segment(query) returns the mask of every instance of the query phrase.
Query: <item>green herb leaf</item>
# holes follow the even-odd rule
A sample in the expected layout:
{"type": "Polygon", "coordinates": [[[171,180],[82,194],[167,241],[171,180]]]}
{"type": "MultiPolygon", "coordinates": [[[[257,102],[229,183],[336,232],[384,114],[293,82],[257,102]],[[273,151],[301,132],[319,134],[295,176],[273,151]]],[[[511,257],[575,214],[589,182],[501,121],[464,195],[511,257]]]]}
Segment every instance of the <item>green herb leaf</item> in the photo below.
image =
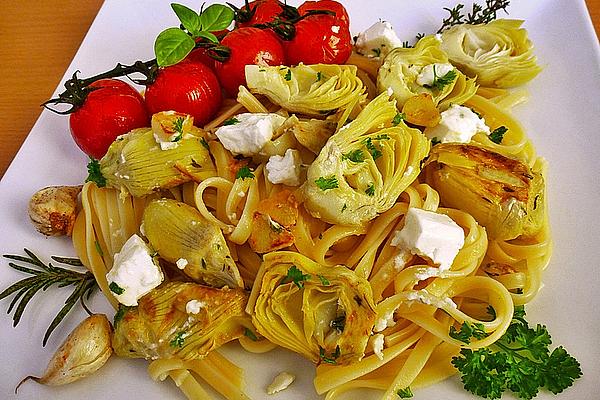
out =
{"type": "Polygon", "coordinates": [[[475,324],[471,324],[465,321],[461,326],[460,331],[457,331],[454,326],[450,326],[449,336],[467,344],[470,343],[470,338],[482,339],[487,336],[483,324],[479,323],[475,324]]]}
{"type": "Polygon", "coordinates": [[[253,341],[258,341],[258,339],[256,335],[252,330],[248,328],[244,328],[244,335],[253,341]]]}
{"type": "Polygon", "coordinates": [[[382,156],[382,152],[374,145],[372,139],[368,138],[363,140],[363,143],[371,155],[374,161],[375,160],[382,156]]]}
{"type": "Polygon", "coordinates": [[[162,67],[173,65],[181,61],[195,48],[195,40],[179,28],[168,28],[160,33],[157,38],[154,45],[154,49],[158,65],[162,67]]]}
{"type": "Polygon", "coordinates": [[[279,284],[284,284],[292,282],[300,289],[302,289],[304,284],[303,282],[310,278],[310,274],[303,274],[301,270],[294,265],[292,265],[288,270],[286,277],[285,276],[279,284]]]}
{"type": "Polygon", "coordinates": [[[197,33],[197,37],[201,37],[208,40],[209,41],[215,43],[219,43],[219,41],[217,37],[212,33],[207,31],[201,31],[197,33]]]}
{"type": "Polygon", "coordinates": [[[133,308],[131,307],[125,306],[119,303],[119,307],[117,311],[114,316],[113,322],[113,326],[117,327],[116,326],[123,318],[129,309],[133,308]]]}
{"type": "Polygon", "coordinates": [[[395,117],[394,117],[392,121],[392,125],[395,126],[399,125],[405,118],[405,114],[403,113],[397,113],[395,117]]]}
{"type": "Polygon", "coordinates": [[[284,78],[286,81],[290,81],[292,78],[291,71],[292,70],[288,68],[286,74],[285,73],[284,78]]]}
{"type": "Polygon", "coordinates": [[[412,398],[414,396],[412,392],[410,387],[405,387],[407,388],[400,389],[397,391],[397,395],[402,399],[412,398]]]}
{"type": "Polygon", "coordinates": [[[375,194],[375,188],[373,183],[371,183],[365,190],[365,192],[368,196],[373,197],[375,194]]]}
{"type": "Polygon", "coordinates": [[[457,75],[457,73],[455,69],[452,70],[445,74],[444,76],[440,77],[436,76],[435,68],[435,64],[433,68],[434,76],[434,80],[431,86],[435,88],[439,91],[443,90],[444,87],[452,83],[456,79],[457,75]]]}
{"type": "Polygon", "coordinates": [[[201,27],[203,31],[210,31],[212,32],[226,29],[230,26],[234,18],[234,11],[229,7],[219,4],[213,4],[207,8],[201,13],[200,18],[201,27]]]}
{"type": "Polygon", "coordinates": [[[505,134],[508,130],[505,126],[501,126],[492,131],[489,135],[489,139],[493,142],[497,144],[501,143],[505,134]]]}
{"type": "Polygon", "coordinates": [[[184,331],[179,331],[175,336],[170,342],[170,346],[175,348],[179,347],[179,348],[183,347],[186,335],[184,331]]]}
{"type": "Polygon", "coordinates": [[[444,19],[442,25],[438,30],[437,34],[452,26],[460,24],[484,24],[496,19],[498,11],[503,10],[506,12],[506,8],[510,5],[510,0],[486,0],[485,8],[479,4],[473,2],[472,11],[465,16],[462,12],[465,4],[459,4],[452,9],[444,8],[450,14],[448,18],[444,19]]]}
{"type": "Polygon", "coordinates": [[[206,140],[204,139],[206,138],[201,138],[200,141],[201,145],[207,150],[209,150],[209,146],[206,140]]]}
{"type": "Polygon", "coordinates": [[[441,142],[437,137],[433,137],[431,140],[431,145],[434,146],[441,143],[441,142]]]}
{"type": "Polygon", "coordinates": [[[355,163],[360,163],[364,161],[365,160],[365,156],[364,152],[360,149],[356,149],[343,154],[342,155],[342,160],[349,160],[355,163]]]}
{"type": "Polygon", "coordinates": [[[322,72],[320,71],[317,72],[317,77],[316,81],[318,82],[319,81],[323,78],[322,72]]]}
{"type": "Polygon", "coordinates": [[[247,179],[251,179],[255,177],[251,170],[248,166],[243,166],[245,167],[240,168],[236,174],[236,179],[241,179],[243,180],[249,178],[247,179]]]}
{"type": "Polygon", "coordinates": [[[329,356],[327,356],[324,349],[320,347],[320,357],[323,362],[331,364],[337,364],[337,363],[336,359],[340,357],[341,351],[339,346],[336,346],[336,348],[334,352],[329,356]]]}
{"type": "Polygon", "coordinates": [[[339,186],[337,179],[333,174],[332,176],[326,177],[319,177],[319,178],[315,180],[315,185],[316,184],[318,188],[324,191],[331,189],[338,188],[339,186]]]}
{"type": "Polygon", "coordinates": [[[87,167],[88,172],[88,176],[84,182],[95,182],[98,187],[105,187],[107,182],[104,176],[102,175],[99,161],[91,157],[87,167]]]}
{"type": "Polygon", "coordinates": [[[119,295],[123,294],[125,290],[119,286],[116,282],[111,282],[109,285],[109,289],[114,293],[118,295],[119,295]]]}
{"type": "Polygon", "coordinates": [[[232,118],[225,120],[222,125],[225,126],[234,125],[239,123],[240,122],[236,117],[232,117],[232,118]]]}
{"type": "Polygon", "coordinates": [[[317,275],[321,282],[323,286],[329,286],[331,284],[329,280],[322,275],[319,274],[317,275]]]}
{"type": "Polygon", "coordinates": [[[171,7],[179,19],[181,23],[190,33],[195,34],[199,31],[201,27],[200,16],[193,10],[183,5],[175,3],[171,3],[171,7]]]}

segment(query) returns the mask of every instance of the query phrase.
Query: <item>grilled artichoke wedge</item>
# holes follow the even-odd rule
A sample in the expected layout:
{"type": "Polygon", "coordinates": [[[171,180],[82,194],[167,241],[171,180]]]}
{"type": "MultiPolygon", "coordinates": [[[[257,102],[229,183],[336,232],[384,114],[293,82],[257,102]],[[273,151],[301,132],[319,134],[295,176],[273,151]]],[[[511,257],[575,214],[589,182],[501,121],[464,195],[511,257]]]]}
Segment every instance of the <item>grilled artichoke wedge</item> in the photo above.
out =
{"type": "Polygon", "coordinates": [[[429,150],[429,141],[418,129],[410,128],[402,122],[395,125],[393,121],[397,114],[395,101],[390,101],[385,91],[368,104],[361,112],[356,119],[343,127],[329,139],[307,171],[307,182],[303,185],[304,203],[306,208],[314,216],[330,223],[355,226],[362,225],[393,206],[399,196],[416,178],[420,171],[420,162],[426,157],[429,150]]]}
{"type": "Polygon", "coordinates": [[[325,64],[305,65],[301,64],[296,67],[247,65],[245,71],[247,85],[251,92],[265,95],[273,102],[289,111],[316,116],[353,106],[360,99],[366,99],[365,88],[361,80],[357,76],[357,67],[352,65],[333,65],[325,64]]]}
{"type": "Polygon", "coordinates": [[[244,327],[239,323],[245,314],[244,310],[247,300],[247,294],[242,289],[219,289],[203,286],[195,283],[171,282],[156,289],[140,299],[137,307],[121,307],[115,317],[115,330],[112,344],[116,354],[123,357],[153,359],[175,357],[184,360],[201,358],[222,345],[243,335],[244,327]]]}
{"type": "Polygon", "coordinates": [[[366,345],[376,317],[370,284],[364,279],[359,277],[351,270],[343,266],[325,267],[298,253],[281,251],[265,255],[250,297],[256,301],[248,305],[253,308],[253,323],[259,333],[272,342],[302,355],[316,363],[324,362],[341,365],[349,364],[360,360],[364,355],[366,345]]]}
{"type": "Polygon", "coordinates": [[[151,128],[139,128],[119,137],[110,146],[107,153],[100,161],[101,171],[107,182],[107,186],[117,188],[136,196],[144,196],[160,189],[168,189],[189,181],[199,181],[216,175],[216,170],[208,151],[201,143],[201,136],[185,135],[177,143],[175,147],[163,151],[156,141],[151,128]]]}
{"type": "Polygon", "coordinates": [[[424,168],[425,181],[439,192],[444,206],[461,209],[469,213],[482,225],[486,227],[489,237],[493,239],[508,240],[521,236],[527,237],[535,234],[541,229],[545,218],[545,184],[541,173],[533,171],[525,164],[517,160],[509,158],[482,147],[473,145],[448,143],[434,146],[424,168]]]}
{"type": "Polygon", "coordinates": [[[178,266],[188,276],[194,280],[215,287],[243,287],[243,283],[236,265],[231,256],[225,240],[219,227],[206,219],[194,208],[184,203],[169,199],[161,199],[150,202],[144,211],[143,220],[144,232],[151,245],[163,259],[178,266]]]}

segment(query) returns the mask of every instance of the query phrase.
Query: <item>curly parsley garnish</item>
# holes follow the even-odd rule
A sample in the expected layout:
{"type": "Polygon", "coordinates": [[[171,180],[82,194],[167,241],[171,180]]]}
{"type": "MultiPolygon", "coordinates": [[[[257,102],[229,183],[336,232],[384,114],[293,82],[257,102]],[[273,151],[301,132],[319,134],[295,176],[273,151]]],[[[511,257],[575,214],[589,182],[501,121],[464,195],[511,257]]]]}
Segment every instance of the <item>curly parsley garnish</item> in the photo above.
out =
{"type": "Polygon", "coordinates": [[[302,289],[305,281],[310,278],[310,274],[303,274],[301,270],[294,265],[292,265],[288,270],[287,274],[282,280],[279,284],[284,284],[292,282],[300,289],[302,289]]]}
{"type": "Polygon", "coordinates": [[[375,195],[375,188],[373,183],[372,183],[365,189],[365,193],[369,196],[371,197],[375,195]]]}
{"type": "Polygon", "coordinates": [[[248,179],[253,179],[255,176],[252,172],[250,168],[248,166],[244,166],[237,171],[236,175],[236,179],[243,179],[241,180],[248,179]]]}
{"type": "Polygon", "coordinates": [[[342,155],[342,160],[347,160],[351,161],[355,163],[360,163],[364,161],[365,160],[365,156],[364,152],[360,149],[356,149],[343,154],[342,155]]]}
{"type": "Polygon", "coordinates": [[[407,388],[400,389],[397,391],[397,395],[402,399],[412,398],[414,396],[412,392],[410,387],[405,387],[407,388]]]}
{"type": "Polygon", "coordinates": [[[107,182],[105,177],[103,176],[101,171],[100,162],[94,158],[90,158],[90,160],[87,166],[88,173],[88,177],[86,178],[85,182],[94,182],[99,187],[105,187],[107,182]]]}
{"type": "Polygon", "coordinates": [[[319,178],[315,180],[315,185],[316,184],[318,188],[324,191],[331,189],[338,188],[339,186],[337,178],[333,175],[332,176],[326,177],[319,177],[319,178]]]}
{"type": "Polygon", "coordinates": [[[183,331],[179,331],[175,336],[170,342],[170,346],[175,348],[179,347],[179,348],[183,347],[183,346],[185,339],[186,333],[183,331]]]}
{"type": "Polygon", "coordinates": [[[232,117],[232,118],[225,120],[222,125],[225,126],[234,125],[239,123],[240,122],[236,117],[232,117]]]}

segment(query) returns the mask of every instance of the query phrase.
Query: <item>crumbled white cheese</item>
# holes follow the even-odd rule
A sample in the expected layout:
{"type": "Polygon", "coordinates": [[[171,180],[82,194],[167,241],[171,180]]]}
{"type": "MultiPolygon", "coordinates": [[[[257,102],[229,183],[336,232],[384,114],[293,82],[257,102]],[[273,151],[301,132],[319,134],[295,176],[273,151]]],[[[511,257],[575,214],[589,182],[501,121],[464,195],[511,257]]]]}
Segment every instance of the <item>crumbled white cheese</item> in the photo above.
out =
{"type": "Polygon", "coordinates": [[[404,174],[402,175],[405,177],[407,177],[411,175],[414,171],[414,167],[409,165],[406,169],[404,174]]]}
{"type": "Polygon", "coordinates": [[[426,128],[424,134],[431,139],[436,139],[443,143],[453,142],[468,143],[476,133],[481,132],[489,134],[491,129],[486,125],[485,121],[481,118],[468,107],[453,105],[445,111],[441,112],[441,119],[438,125],[432,128],[426,128]]]}
{"type": "Polygon", "coordinates": [[[206,307],[206,303],[205,302],[193,299],[193,300],[188,301],[186,304],[186,313],[191,314],[198,314],[202,308],[206,307]]]}
{"type": "Polygon", "coordinates": [[[301,160],[299,151],[294,149],[287,149],[284,156],[275,155],[270,157],[266,165],[266,174],[269,181],[274,184],[283,184],[289,186],[298,186],[300,183],[300,168],[301,160]]]}
{"type": "Polygon", "coordinates": [[[383,352],[384,344],[384,335],[382,334],[377,334],[373,336],[372,342],[374,354],[381,360],[383,360],[384,356],[383,352]]]}
{"type": "Polygon", "coordinates": [[[225,125],[220,127],[216,130],[215,134],[225,148],[235,154],[240,154],[247,156],[258,154],[265,144],[270,141],[273,136],[274,131],[282,125],[285,120],[285,118],[277,114],[271,113],[240,113],[233,118],[238,121],[230,125],[225,125]]]}
{"type": "MultiPolygon", "coordinates": [[[[413,254],[409,251],[405,249],[401,249],[398,253],[394,258],[394,267],[396,271],[400,271],[405,268],[408,263],[411,259],[413,254]]],[[[393,243],[392,241],[392,245],[396,245],[393,243]]]]}
{"type": "Polygon", "coordinates": [[[286,389],[293,383],[295,379],[295,375],[293,375],[287,372],[282,372],[276,376],[273,380],[271,384],[267,388],[267,394],[271,395],[279,392],[286,389]]]}
{"type": "Polygon", "coordinates": [[[418,302],[423,304],[430,305],[440,308],[448,307],[457,309],[456,303],[452,299],[448,297],[440,298],[433,295],[428,292],[424,289],[416,291],[408,292],[406,295],[406,299],[410,302],[418,302]]]}
{"type": "Polygon", "coordinates": [[[187,260],[183,258],[179,258],[176,262],[177,267],[182,270],[188,265],[188,261],[187,260]]]}
{"type": "Polygon", "coordinates": [[[396,323],[394,320],[394,315],[395,309],[394,309],[385,313],[382,317],[378,318],[375,322],[374,328],[374,332],[380,332],[384,330],[388,327],[393,327],[396,323]]]}
{"type": "Polygon", "coordinates": [[[448,73],[453,70],[454,70],[454,66],[448,63],[437,63],[424,66],[419,74],[416,79],[417,84],[424,86],[429,86],[433,85],[435,79],[443,77],[448,73]]]}
{"type": "Polygon", "coordinates": [[[428,279],[432,277],[436,277],[440,276],[441,272],[439,268],[435,267],[421,267],[423,268],[418,268],[416,274],[415,273],[415,278],[419,280],[419,281],[428,279]]]}
{"type": "Polygon", "coordinates": [[[464,230],[446,215],[411,207],[405,216],[404,223],[404,227],[399,231],[397,231],[392,239],[391,245],[400,247],[408,250],[413,254],[430,259],[434,264],[438,265],[441,271],[450,269],[454,259],[464,244],[464,230]]]}
{"type": "Polygon", "coordinates": [[[154,262],[149,248],[143,240],[138,236],[134,234],[125,242],[120,252],[114,255],[114,261],[112,269],[107,273],[106,278],[115,298],[122,304],[129,306],[137,306],[137,300],[159,285],[163,280],[163,274],[160,268],[154,262]]]}
{"type": "Polygon", "coordinates": [[[368,56],[379,56],[383,57],[389,53],[393,49],[397,47],[402,47],[402,42],[395,33],[390,23],[385,21],[378,21],[366,30],[358,34],[355,45],[358,53],[368,56]]]}

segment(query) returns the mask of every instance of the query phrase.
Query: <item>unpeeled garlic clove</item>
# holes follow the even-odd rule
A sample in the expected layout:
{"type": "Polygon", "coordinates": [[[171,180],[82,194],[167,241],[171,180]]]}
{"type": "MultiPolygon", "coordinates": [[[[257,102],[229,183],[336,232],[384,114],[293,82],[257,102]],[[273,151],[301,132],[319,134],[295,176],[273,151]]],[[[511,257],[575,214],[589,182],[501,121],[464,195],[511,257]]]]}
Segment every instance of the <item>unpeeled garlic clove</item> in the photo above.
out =
{"type": "Polygon", "coordinates": [[[30,199],[28,210],[32,222],[38,231],[45,235],[52,236],[71,235],[77,214],[77,198],[83,186],[51,186],[39,190],[30,199]]]}
{"type": "Polygon", "coordinates": [[[80,323],[69,335],[56,352],[50,361],[45,372],[42,377],[28,376],[21,381],[15,390],[24,382],[31,379],[41,384],[55,386],[70,383],[92,374],[105,364],[112,353],[111,339],[112,335],[112,328],[106,316],[102,314],[93,314],[80,323]]]}

